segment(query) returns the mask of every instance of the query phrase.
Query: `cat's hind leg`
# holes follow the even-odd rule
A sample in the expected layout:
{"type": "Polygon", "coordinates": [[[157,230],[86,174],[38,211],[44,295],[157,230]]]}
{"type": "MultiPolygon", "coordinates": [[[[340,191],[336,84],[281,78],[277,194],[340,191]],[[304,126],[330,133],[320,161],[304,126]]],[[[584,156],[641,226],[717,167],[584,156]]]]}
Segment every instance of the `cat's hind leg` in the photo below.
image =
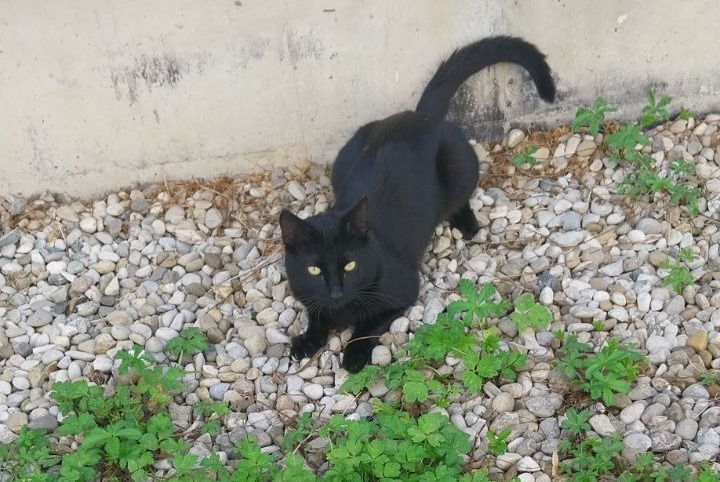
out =
{"type": "Polygon", "coordinates": [[[436,155],[436,169],[443,193],[445,218],[449,219],[451,227],[459,229],[465,238],[472,238],[479,228],[477,221],[469,204],[469,199],[477,185],[479,177],[479,168],[477,156],[458,125],[446,121],[441,124],[438,149],[436,155]]]}
{"type": "Polygon", "coordinates": [[[471,239],[476,234],[479,229],[479,225],[473,211],[468,202],[466,202],[461,208],[452,214],[449,221],[451,227],[459,230],[465,239],[471,239]]]}

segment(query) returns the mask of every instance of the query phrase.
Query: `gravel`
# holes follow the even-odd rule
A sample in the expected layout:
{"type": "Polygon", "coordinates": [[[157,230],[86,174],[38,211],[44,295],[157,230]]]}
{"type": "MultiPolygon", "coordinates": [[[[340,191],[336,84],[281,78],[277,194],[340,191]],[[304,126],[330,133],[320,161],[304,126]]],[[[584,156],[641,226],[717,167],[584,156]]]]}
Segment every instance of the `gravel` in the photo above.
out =
{"type": "MultiPolygon", "coordinates": [[[[334,335],[320,354],[303,368],[289,358],[290,337],[303,331],[307,315],[287,287],[276,218],[284,206],[305,217],[329,208],[329,177],[325,167],[313,165],[230,179],[190,183],[172,183],[112,193],[103,198],[82,202],[60,195],[0,198],[1,225],[12,227],[0,232],[0,443],[12,442],[24,425],[53,431],[61,418],[49,395],[53,383],[64,380],[97,380],[113,375],[113,354],[138,344],[159,362],[166,361],[163,346],[187,326],[197,326],[211,342],[209,350],[183,361],[189,393],[174,400],[168,412],[182,430],[193,423],[192,403],[199,400],[225,400],[232,406],[220,433],[191,440],[194,454],[220,453],[222,461],[233,455],[232,444],[252,433],[267,452],[276,452],[286,423],[306,411],[321,419],[339,413],[352,417],[371,417],[373,399],[397,399],[381,382],[357,398],[339,392],[347,374],[338,363],[348,332],[334,335]]],[[[504,339],[530,355],[527,366],[515,382],[486,383],[481,393],[441,410],[474,440],[473,458],[482,459],[486,455],[485,431],[512,430],[507,453],[492,461],[494,474],[518,474],[522,480],[550,481],[554,449],[564,435],[559,426],[572,394],[551,369],[559,343],[553,332],[569,333],[599,349],[610,337],[638,345],[650,362],[627,396],[619,397],[614,407],[588,403],[593,433],[622,436],[629,460],[649,449],[672,464],[714,460],[720,452],[720,385],[700,383],[707,371],[720,369],[720,187],[719,114],[701,120],[677,121],[652,129],[649,150],[662,173],[678,156],[694,162],[697,178],[703,182],[699,215],[691,218],[681,208],[660,199],[630,202],[615,191],[625,173],[606,158],[597,136],[561,134],[553,145],[541,147],[535,155],[540,163],[531,177],[509,165],[507,147],[524,147],[527,135],[515,128],[490,154],[476,145],[483,160],[495,155],[502,176],[480,186],[470,201],[482,228],[472,241],[463,241],[445,225],[439,227],[427,252],[419,301],[395,322],[372,353],[372,362],[383,367],[393,362],[399,348],[452,301],[460,279],[494,283],[505,297],[523,290],[533,292],[552,312],[554,321],[547,330],[519,333],[512,323],[499,323],[504,339]],[[697,256],[688,264],[696,283],[677,294],[663,284],[665,263],[687,247],[697,256]]],[[[440,370],[455,371],[456,359],[440,370]]]]}

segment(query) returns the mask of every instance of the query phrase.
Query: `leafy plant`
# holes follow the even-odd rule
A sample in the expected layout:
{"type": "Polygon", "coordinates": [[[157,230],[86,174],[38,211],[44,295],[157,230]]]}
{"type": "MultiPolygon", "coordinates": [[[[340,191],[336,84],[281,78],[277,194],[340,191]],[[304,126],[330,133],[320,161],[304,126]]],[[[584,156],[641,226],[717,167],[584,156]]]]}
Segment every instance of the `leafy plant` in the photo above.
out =
{"type": "Polygon", "coordinates": [[[490,430],[487,431],[488,447],[489,452],[496,456],[502,455],[506,452],[507,448],[507,443],[506,439],[511,433],[510,429],[504,427],[500,432],[496,434],[490,430]]]}
{"type": "Polygon", "coordinates": [[[647,102],[643,109],[642,113],[641,124],[644,126],[648,126],[660,121],[666,121],[671,117],[667,110],[667,107],[671,101],[670,96],[664,95],[660,100],[656,100],[652,90],[647,90],[647,102]]]}
{"type": "Polygon", "coordinates": [[[579,412],[574,408],[569,408],[565,414],[565,417],[561,423],[561,428],[566,429],[570,432],[572,436],[576,437],[591,429],[589,422],[590,414],[587,409],[582,410],[579,412]]]}
{"type": "Polygon", "coordinates": [[[696,254],[689,248],[684,248],[679,250],[675,256],[679,261],[687,262],[691,262],[697,258],[696,254]]]}
{"type": "MultiPolygon", "coordinates": [[[[633,198],[654,195],[665,195],[673,203],[687,206],[688,213],[693,216],[699,213],[698,201],[700,196],[700,190],[696,187],[680,180],[693,174],[693,165],[681,158],[670,164],[671,177],[660,175],[653,166],[655,160],[641,149],[652,142],[643,131],[644,128],[661,120],[669,120],[668,106],[672,99],[666,95],[657,100],[652,91],[648,91],[646,104],[643,109],[643,115],[639,122],[622,124],[618,130],[607,135],[603,141],[611,159],[618,163],[626,163],[629,171],[625,178],[618,184],[618,191],[633,198]]],[[[586,126],[593,135],[598,133],[607,113],[615,111],[602,98],[598,98],[592,108],[580,108],[571,127],[575,130],[586,126]]]]}
{"type": "Polygon", "coordinates": [[[680,112],[679,114],[679,118],[683,120],[688,120],[691,118],[693,118],[697,116],[690,110],[684,107],[682,107],[680,112]]]}
{"type": "Polygon", "coordinates": [[[488,480],[485,471],[463,474],[461,454],[465,454],[472,448],[468,436],[449,422],[444,415],[437,413],[426,413],[415,419],[406,412],[398,410],[388,405],[378,404],[374,420],[348,420],[336,414],[319,432],[320,436],[330,440],[326,457],[330,465],[322,480],[329,482],[343,482],[348,480],[394,482],[448,481],[477,482],[488,480]]]}
{"type": "Polygon", "coordinates": [[[694,278],[687,267],[679,263],[673,263],[667,262],[662,265],[669,273],[662,281],[662,285],[671,287],[675,293],[681,293],[684,287],[691,285],[694,281],[694,278]]]}
{"type": "Polygon", "coordinates": [[[616,109],[609,106],[605,100],[600,97],[595,102],[592,108],[583,107],[578,110],[571,126],[572,130],[576,130],[583,127],[587,127],[589,132],[594,135],[598,134],[601,126],[605,119],[606,114],[617,111],[616,109]]]}
{"type": "Polygon", "coordinates": [[[538,149],[538,146],[529,146],[514,153],[512,157],[512,162],[511,164],[515,167],[519,167],[525,164],[532,166],[536,165],[537,160],[534,156],[538,149]]]}
{"type": "Polygon", "coordinates": [[[208,345],[206,338],[198,328],[189,326],[184,328],[179,334],[179,335],[169,340],[165,347],[167,353],[181,359],[184,354],[193,354],[201,352],[207,349],[208,345]]]}
{"type": "Polygon", "coordinates": [[[552,321],[552,316],[548,308],[536,302],[530,293],[524,293],[516,299],[514,303],[515,307],[515,311],[510,315],[511,320],[518,328],[518,330],[522,331],[528,328],[539,329],[545,329],[552,321]]]}
{"type": "Polygon", "coordinates": [[[57,464],[59,457],[55,455],[50,455],[50,443],[41,430],[33,430],[23,426],[15,443],[11,445],[0,445],[0,469],[10,476],[10,480],[17,480],[37,482],[52,480],[46,470],[57,464]]]}
{"type": "Polygon", "coordinates": [[[575,444],[566,439],[562,440],[558,446],[558,450],[569,456],[559,464],[561,472],[572,475],[572,480],[580,482],[598,482],[602,476],[611,474],[616,468],[617,460],[624,447],[622,440],[616,433],[613,437],[601,439],[596,437],[585,438],[575,444]]]}
{"type": "MultiPolygon", "coordinates": [[[[525,356],[519,352],[501,349],[499,336],[485,325],[489,318],[502,316],[508,309],[507,301],[495,301],[496,289],[487,283],[477,290],[469,280],[462,280],[459,287],[463,299],[449,303],[445,312],[439,314],[434,324],[422,326],[405,348],[410,360],[392,365],[383,371],[368,365],[358,373],[350,375],[341,389],[354,393],[371,386],[380,374],[384,377],[386,386],[391,389],[402,389],[402,400],[406,403],[421,403],[434,400],[442,404],[449,391],[446,378],[438,374],[436,367],[450,355],[461,359],[463,363],[462,383],[467,390],[476,393],[485,381],[499,376],[514,379],[516,371],[525,364],[525,356]]],[[[521,323],[538,325],[550,315],[546,308],[536,304],[526,297],[521,299],[513,314],[521,323]]]]}
{"type": "Polygon", "coordinates": [[[628,393],[630,389],[630,383],[636,379],[642,361],[644,357],[636,351],[622,347],[616,339],[610,339],[604,347],[595,355],[590,355],[592,350],[589,345],[578,342],[574,336],[569,336],[566,341],[561,351],[561,355],[556,364],[557,369],[563,373],[596,400],[601,400],[607,405],[612,405],[615,393],[628,393]]]}
{"type": "Polygon", "coordinates": [[[720,382],[720,370],[709,370],[700,375],[700,383],[706,386],[717,384],[720,382]]]}
{"type": "Polygon", "coordinates": [[[690,162],[686,161],[684,157],[680,156],[674,161],[669,165],[671,171],[680,177],[687,176],[694,172],[694,165],[690,162]]]}

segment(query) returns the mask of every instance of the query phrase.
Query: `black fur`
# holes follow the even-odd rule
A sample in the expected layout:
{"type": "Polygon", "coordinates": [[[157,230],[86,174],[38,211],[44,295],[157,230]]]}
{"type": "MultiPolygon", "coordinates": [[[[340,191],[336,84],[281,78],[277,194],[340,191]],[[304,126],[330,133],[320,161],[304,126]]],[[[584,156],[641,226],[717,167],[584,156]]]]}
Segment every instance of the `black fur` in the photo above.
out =
{"type": "Polygon", "coordinates": [[[469,239],[478,231],[478,225],[468,201],[478,181],[478,159],[458,125],[444,120],[453,94],[466,79],[483,68],[501,62],[511,62],[521,65],[530,73],[542,98],[552,102],[556,89],[543,55],[531,44],[514,37],[493,37],[476,42],[456,51],[439,68],[425,89],[415,111],[406,111],[361,127],[339,152],[333,167],[332,182],[336,203],[329,212],[303,220],[286,210],[281,213],[280,222],[286,253],[285,263],[291,289],[308,310],[309,326],[305,333],[293,339],[291,353],[297,360],[312,355],[325,344],[330,330],[347,326],[354,327],[353,337],[345,350],[343,364],[349,371],[359,371],[367,362],[379,336],[386,331],[390,323],[416,301],[419,285],[419,264],[436,225],[446,219],[469,239]],[[314,275],[307,270],[310,265],[322,271],[314,275]],[[355,261],[354,270],[346,271],[343,267],[355,261]]]}

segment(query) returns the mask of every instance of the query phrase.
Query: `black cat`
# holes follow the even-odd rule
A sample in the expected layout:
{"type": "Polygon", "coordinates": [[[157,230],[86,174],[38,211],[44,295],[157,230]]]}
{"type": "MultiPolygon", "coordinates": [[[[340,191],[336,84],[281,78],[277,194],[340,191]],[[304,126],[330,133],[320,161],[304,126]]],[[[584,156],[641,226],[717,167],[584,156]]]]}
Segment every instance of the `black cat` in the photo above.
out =
{"type": "Polygon", "coordinates": [[[326,342],[330,329],[354,326],[354,335],[345,349],[343,366],[353,373],[367,364],[378,337],[388,329],[390,323],[417,300],[419,285],[419,265],[436,225],[446,219],[469,239],[477,232],[478,225],[468,201],[478,181],[478,159],[458,125],[444,120],[453,94],[467,78],[486,67],[501,62],[517,63],[529,72],[542,98],[548,101],[554,100],[555,86],[543,54],[533,45],[519,38],[501,36],[481,40],[456,51],[439,68],[425,89],[415,111],[406,111],[361,127],[339,152],[332,170],[332,183],[336,203],[328,212],[303,220],[286,210],[281,213],[280,223],[286,254],[285,262],[290,288],[308,310],[309,324],[307,331],[292,340],[291,354],[298,359],[313,355],[326,342]]]}

